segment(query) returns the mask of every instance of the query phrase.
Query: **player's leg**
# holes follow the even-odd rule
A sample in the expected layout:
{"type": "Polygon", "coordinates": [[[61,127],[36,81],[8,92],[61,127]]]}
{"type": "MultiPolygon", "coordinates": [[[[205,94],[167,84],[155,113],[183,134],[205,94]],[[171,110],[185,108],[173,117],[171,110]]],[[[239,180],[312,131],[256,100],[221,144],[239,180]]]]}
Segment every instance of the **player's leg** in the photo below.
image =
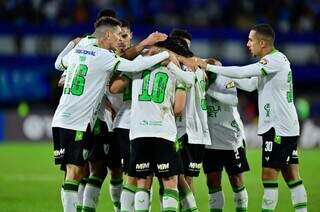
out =
{"type": "Polygon", "coordinates": [[[90,141],[90,145],[88,145],[89,154],[88,158],[89,162],[89,172],[90,172],[84,191],[82,209],[83,212],[88,211],[93,211],[96,209],[98,202],[102,185],[104,180],[107,175],[108,170],[107,169],[107,155],[109,147],[105,148],[104,145],[107,141],[107,132],[108,130],[105,122],[101,121],[98,119],[94,127],[93,134],[90,141]]]}
{"type": "Polygon", "coordinates": [[[89,130],[86,132],[77,131],[60,128],[58,128],[59,134],[58,132],[61,148],[63,148],[59,151],[63,154],[61,154],[60,163],[62,167],[65,167],[66,172],[65,179],[63,185],[63,190],[62,194],[63,204],[64,211],[76,211],[76,206],[78,203],[78,190],[79,184],[84,175],[84,169],[85,161],[87,157],[85,153],[86,153],[84,148],[90,134],[89,130]]]}
{"type": "Polygon", "coordinates": [[[120,198],[121,211],[133,211],[134,209],[134,199],[135,193],[137,189],[137,178],[129,175],[128,174],[130,163],[130,146],[129,131],[128,129],[116,128],[114,131],[116,138],[116,139],[120,146],[120,155],[121,167],[123,171],[127,176],[127,178],[126,182],[123,186],[120,198]]]}
{"type": "Polygon", "coordinates": [[[90,173],[89,170],[89,165],[88,161],[85,165],[84,172],[84,176],[80,182],[78,190],[78,199],[77,212],[81,212],[82,210],[83,201],[84,197],[84,192],[86,185],[87,184],[90,173]]]}
{"type": "Polygon", "coordinates": [[[280,146],[275,140],[275,131],[272,127],[270,130],[262,135],[263,142],[262,143],[262,178],[264,190],[262,204],[262,211],[274,211],[276,207],[278,199],[278,178],[280,170],[281,164],[280,152],[281,150],[280,146]]]}
{"type": "Polygon", "coordinates": [[[205,152],[203,160],[203,166],[204,172],[206,175],[206,179],[208,190],[208,205],[209,211],[222,211],[224,206],[224,196],[221,185],[221,175],[223,168],[223,163],[222,158],[218,158],[222,155],[219,150],[209,149],[205,149],[205,152]]]}
{"type": "Polygon", "coordinates": [[[234,194],[234,202],[236,209],[236,211],[248,211],[248,194],[244,183],[243,174],[241,174],[249,170],[249,166],[247,160],[245,151],[244,147],[241,147],[236,150],[232,151],[226,151],[225,155],[230,159],[226,160],[225,167],[228,174],[230,183],[232,187],[234,194]]]}
{"type": "Polygon", "coordinates": [[[193,177],[198,177],[200,172],[201,167],[204,154],[204,145],[194,144],[189,144],[187,135],[186,135],[182,137],[183,139],[183,143],[181,153],[183,165],[184,181],[180,175],[179,180],[179,184],[183,186],[183,189],[179,186],[180,202],[181,205],[183,210],[188,210],[193,209],[191,210],[196,211],[197,209],[196,201],[195,201],[193,189],[193,177]],[[185,183],[187,183],[188,187],[184,184],[185,183]]]}
{"type": "Polygon", "coordinates": [[[155,149],[154,153],[156,173],[156,176],[162,179],[164,189],[163,194],[162,202],[163,206],[163,211],[177,211],[179,204],[178,179],[178,175],[180,171],[178,164],[178,157],[179,157],[173,142],[164,139],[158,138],[153,138],[153,142],[155,143],[154,149],[155,149]]]}
{"type": "Polygon", "coordinates": [[[153,175],[152,162],[153,164],[152,157],[153,159],[152,153],[153,145],[154,141],[149,138],[138,138],[131,141],[132,149],[130,156],[130,163],[128,175],[137,178],[137,188],[134,197],[134,211],[148,211],[149,207],[149,203],[150,195],[149,191],[151,184],[150,178],[146,178],[153,175]]]}
{"type": "Polygon", "coordinates": [[[120,199],[123,187],[123,171],[121,167],[121,162],[120,145],[119,141],[116,136],[114,132],[109,132],[110,148],[108,156],[108,166],[111,172],[111,177],[109,187],[109,193],[113,204],[114,210],[115,211],[120,211],[121,207],[120,199]]]}
{"type": "Polygon", "coordinates": [[[283,166],[281,169],[282,175],[286,182],[290,190],[291,194],[291,198],[293,207],[294,207],[296,212],[303,212],[307,211],[307,194],[302,180],[299,173],[299,165],[297,147],[297,143],[298,137],[286,137],[282,139],[282,142],[286,143],[285,145],[289,147],[285,148],[288,150],[290,156],[289,163],[287,166],[283,166]]]}

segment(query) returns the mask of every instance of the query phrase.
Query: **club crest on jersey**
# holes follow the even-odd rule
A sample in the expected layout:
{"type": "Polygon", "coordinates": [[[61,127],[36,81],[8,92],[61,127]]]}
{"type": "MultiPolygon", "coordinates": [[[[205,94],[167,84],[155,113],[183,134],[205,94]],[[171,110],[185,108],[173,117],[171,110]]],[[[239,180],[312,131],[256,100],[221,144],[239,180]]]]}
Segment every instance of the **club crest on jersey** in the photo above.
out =
{"type": "Polygon", "coordinates": [[[259,62],[260,64],[265,65],[269,62],[268,61],[266,58],[262,58],[259,62]]]}
{"type": "Polygon", "coordinates": [[[235,87],[235,85],[234,81],[231,81],[229,82],[224,86],[228,89],[230,89],[235,87]]]}

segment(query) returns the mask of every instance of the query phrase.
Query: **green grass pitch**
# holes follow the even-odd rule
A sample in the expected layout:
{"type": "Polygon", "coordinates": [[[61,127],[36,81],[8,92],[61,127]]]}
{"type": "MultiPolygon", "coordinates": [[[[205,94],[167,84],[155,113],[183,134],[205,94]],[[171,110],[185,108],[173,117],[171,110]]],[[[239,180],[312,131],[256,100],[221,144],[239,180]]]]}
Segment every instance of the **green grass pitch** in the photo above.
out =
{"type": "MultiPolygon", "coordinates": [[[[50,212],[62,211],[60,200],[60,188],[62,180],[62,174],[57,167],[53,165],[52,146],[50,143],[5,143],[0,144],[0,211],[5,212],[50,212]]],[[[301,175],[304,181],[308,194],[308,200],[309,212],[320,212],[320,149],[314,150],[300,150],[301,175]]],[[[244,175],[249,197],[249,211],[260,211],[260,207],[262,195],[262,184],[260,178],[261,167],[260,150],[248,150],[248,159],[252,170],[244,175]]],[[[207,211],[207,190],[203,174],[195,180],[195,193],[198,207],[200,211],[207,211]]],[[[291,204],[290,193],[283,180],[279,178],[279,199],[276,211],[281,212],[288,212],[293,211],[291,204]]],[[[108,184],[109,178],[104,183],[97,211],[113,212],[108,190],[108,184]]],[[[234,211],[232,190],[224,174],[223,183],[223,188],[226,200],[225,207],[225,212],[234,211]]],[[[153,189],[153,200],[152,211],[159,211],[159,204],[157,182],[153,189]]]]}

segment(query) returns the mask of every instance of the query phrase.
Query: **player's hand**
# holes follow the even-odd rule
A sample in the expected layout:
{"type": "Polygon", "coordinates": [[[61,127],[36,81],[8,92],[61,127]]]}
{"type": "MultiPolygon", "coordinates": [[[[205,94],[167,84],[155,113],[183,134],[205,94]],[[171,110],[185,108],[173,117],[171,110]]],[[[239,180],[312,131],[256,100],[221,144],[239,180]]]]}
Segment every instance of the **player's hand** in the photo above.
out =
{"type": "Polygon", "coordinates": [[[180,65],[180,64],[177,58],[175,53],[171,52],[169,52],[169,60],[173,63],[180,68],[181,68],[180,65]]]}
{"type": "Polygon", "coordinates": [[[178,57],[179,61],[189,69],[192,71],[196,71],[198,67],[198,63],[196,62],[195,58],[189,58],[181,57],[182,56],[178,57]]]}
{"type": "Polygon", "coordinates": [[[77,37],[71,41],[76,45],[80,42],[81,38],[80,37],[77,37]]]}
{"type": "Polygon", "coordinates": [[[206,70],[207,66],[207,64],[206,60],[204,60],[200,58],[196,58],[196,61],[199,67],[202,69],[206,70]]]}
{"type": "Polygon", "coordinates": [[[222,66],[222,63],[218,60],[213,58],[209,58],[207,59],[206,60],[207,64],[215,65],[220,66],[222,66]]]}
{"type": "Polygon", "coordinates": [[[148,46],[153,45],[158,42],[166,40],[168,36],[166,34],[158,32],[158,31],[151,33],[147,38],[142,41],[143,43],[143,45],[148,46]]]}

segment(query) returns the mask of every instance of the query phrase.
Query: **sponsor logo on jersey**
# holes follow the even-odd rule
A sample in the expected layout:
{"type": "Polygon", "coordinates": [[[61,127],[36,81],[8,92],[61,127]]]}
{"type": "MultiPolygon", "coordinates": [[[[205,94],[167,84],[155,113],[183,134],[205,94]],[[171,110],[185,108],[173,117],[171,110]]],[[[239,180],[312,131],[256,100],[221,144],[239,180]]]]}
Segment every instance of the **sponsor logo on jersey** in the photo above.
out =
{"type": "Polygon", "coordinates": [[[189,164],[189,168],[192,169],[196,169],[197,170],[201,169],[201,163],[197,163],[191,162],[189,164]]]}
{"type": "Polygon", "coordinates": [[[97,52],[93,51],[90,51],[82,49],[77,49],[74,51],[78,54],[85,54],[95,56],[95,53],[97,52]]]}
{"type": "Polygon", "coordinates": [[[265,65],[269,62],[268,61],[266,58],[262,58],[259,62],[260,64],[265,65]]]}
{"type": "Polygon", "coordinates": [[[165,171],[169,169],[169,163],[164,163],[166,164],[157,164],[157,169],[160,171],[165,171]]]}
{"type": "Polygon", "coordinates": [[[148,163],[144,163],[136,164],[136,170],[144,170],[149,169],[150,165],[149,161],[148,163]]]}

